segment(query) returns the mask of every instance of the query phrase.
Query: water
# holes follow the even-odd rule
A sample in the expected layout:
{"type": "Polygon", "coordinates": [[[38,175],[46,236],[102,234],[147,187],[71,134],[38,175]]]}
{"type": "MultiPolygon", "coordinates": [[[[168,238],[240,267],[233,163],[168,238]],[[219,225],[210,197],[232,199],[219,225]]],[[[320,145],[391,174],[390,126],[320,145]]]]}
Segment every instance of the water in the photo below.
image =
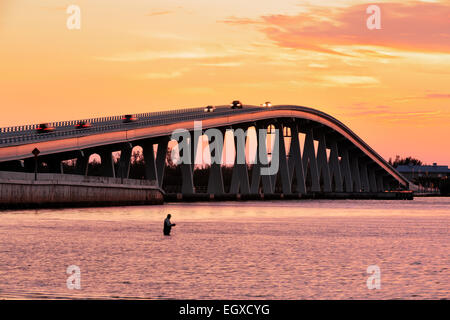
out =
{"type": "Polygon", "coordinates": [[[413,201],[357,201],[349,200],[199,203],[169,204],[161,206],[25,211],[0,213],[0,299],[114,298],[184,299],[450,299],[450,264],[449,251],[450,198],[418,198],[413,201]],[[81,290],[68,290],[66,283],[67,277],[66,270],[69,265],[78,265],[81,271],[81,290]],[[369,265],[379,265],[381,272],[381,289],[368,290],[366,283],[368,276],[366,270],[369,265]],[[172,214],[172,222],[177,223],[170,238],[162,236],[162,222],[168,212],[172,214]]]}

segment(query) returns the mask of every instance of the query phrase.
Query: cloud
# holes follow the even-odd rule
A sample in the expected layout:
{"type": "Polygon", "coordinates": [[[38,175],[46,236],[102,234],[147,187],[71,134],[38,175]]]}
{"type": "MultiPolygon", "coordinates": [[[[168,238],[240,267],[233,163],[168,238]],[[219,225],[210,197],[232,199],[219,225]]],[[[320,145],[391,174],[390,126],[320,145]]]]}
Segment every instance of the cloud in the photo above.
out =
{"type": "Polygon", "coordinates": [[[324,64],[315,63],[312,63],[308,64],[308,67],[312,68],[316,68],[323,69],[328,68],[328,65],[324,64]]]}
{"type": "MultiPolygon", "coordinates": [[[[369,16],[366,12],[368,4],[337,8],[311,8],[309,12],[293,16],[280,14],[263,16],[253,22],[265,35],[279,46],[342,55],[344,53],[336,51],[334,47],[353,45],[365,45],[386,47],[409,51],[428,52],[450,52],[450,30],[449,26],[450,12],[450,4],[441,2],[411,2],[407,3],[385,3],[379,4],[381,11],[381,30],[369,30],[366,25],[366,21],[369,16]]],[[[233,18],[224,22],[235,24],[251,24],[252,20],[233,18]]],[[[367,54],[379,56],[377,52],[364,52],[367,54]]]]}
{"type": "Polygon", "coordinates": [[[150,16],[148,17],[154,16],[165,15],[173,13],[173,11],[153,11],[155,12],[150,12],[145,15],[146,16],[150,16]]]}
{"type": "Polygon", "coordinates": [[[143,75],[143,78],[148,79],[156,80],[157,79],[161,80],[168,79],[172,79],[181,77],[183,75],[191,69],[187,68],[183,68],[183,69],[176,71],[167,72],[163,73],[147,73],[143,75]]]}
{"type": "Polygon", "coordinates": [[[261,24],[264,22],[248,18],[241,18],[235,17],[231,17],[225,20],[220,20],[217,22],[222,23],[237,25],[254,25],[261,24]]]}
{"type": "Polygon", "coordinates": [[[179,77],[183,75],[183,73],[182,72],[174,71],[176,72],[164,73],[148,73],[144,75],[144,78],[149,79],[171,79],[179,77]]]}
{"type": "Polygon", "coordinates": [[[98,60],[118,62],[127,62],[146,61],[164,59],[188,59],[186,60],[195,59],[200,59],[217,58],[228,57],[232,54],[223,51],[219,52],[207,52],[203,50],[194,50],[192,51],[164,52],[154,51],[149,51],[131,52],[108,57],[97,57],[98,60]]]}
{"type": "Polygon", "coordinates": [[[391,121],[393,122],[401,120],[409,120],[413,118],[417,120],[430,120],[443,117],[448,117],[448,114],[440,112],[442,110],[427,110],[405,111],[398,111],[393,107],[384,105],[374,106],[368,106],[364,104],[356,104],[352,106],[342,107],[340,108],[347,111],[342,112],[341,115],[358,118],[361,117],[367,117],[378,118],[384,121],[391,121]]]}
{"type": "Polygon", "coordinates": [[[44,10],[51,11],[66,11],[68,7],[69,6],[41,6],[40,8],[44,10]]]}
{"type": "Polygon", "coordinates": [[[450,98],[450,94],[445,94],[435,93],[433,94],[428,94],[427,93],[426,98],[437,99],[448,99],[450,98]]]}
{"type": "Polygon", "coordinates": [[[415,100],[428,99],[450,99],[450,94],[438,93],[431,93],[429,94],[428,94],[420,96],[408,96],[394,99],[395,101],[400,102],[406,102],[415,100]]]}
{"type": "Polygon", "coordinates": [[[203,63],[199,64],[200,66],[213,67],[235,67],[240,66],[243,64],[240,62],[224,62],[222,63],[203,63]]]}
{"type": "Polygon", "coordinates": [[[327,85],[371,85],[378,84],[379,82],[376,78],[368,76],[343,75],[327,75],[322,77],[322,79],[325,83],[327,85]]]}

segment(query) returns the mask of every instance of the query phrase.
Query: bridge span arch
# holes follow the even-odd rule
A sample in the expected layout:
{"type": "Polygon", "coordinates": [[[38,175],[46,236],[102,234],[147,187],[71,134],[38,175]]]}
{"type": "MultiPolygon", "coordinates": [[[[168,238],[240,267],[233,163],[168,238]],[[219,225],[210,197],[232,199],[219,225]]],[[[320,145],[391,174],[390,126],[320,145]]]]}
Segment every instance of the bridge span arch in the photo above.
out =
{"type": "MultiPolygon", "coordinates": [[[[78,174],[85,175],[89,157],[93,154],[102,154],[102,172],[105,176],[129,178],[131,153],[135,146],[142,147],[145,163],[145,179],[156,181],[161,188],[164,184],[168,144],[174,131],[181,128],[192,133],[196,131],[195,122],[202,121],[201,136],[209,129],[215,128],[223,132],[230,129],[246,129],[253,127],[264,130],[273,125],[280,133],[277,140],[279,151],[276,155],[279,165],[277,172],[271,175],[261,175],[259,169],[267,164],[259,157],[251,168],[245,163],[234,163],[229,183],[224,180],[223,167],[219,164],[212,164],[209,171],[208,185],[201,192],[212,195],[233,194],[296,194],[344,192],[349,193],[381,192],[397,188],[408,189],[411,183],[343,123],[328,114],[315,109],[292,105],[280,105],[267,108],[246,105],[241,109],[232,109],[228,106],[219,106],[212,112],[206,112],[201,108],[141,114],[137,115],[138,121],[124,124],[121,116],[83,120],[92,123],[91,129],[77,130],[73,128],[74,121],[54,123],[55,131],[47,134],[36,134],[35,125],[2,129],[0,135],[0,170],[16,170],[33,171],[34,161],[31,151],[35,148],[40,149],[39,161],[52,164],[49,168],[55,173],[61,173],[61,160],[76,159],[78,174]],[[120,150],[120,159],[112,159],[111,154],[120,150]],[[300,143],[299,133],[304,134],[304,144],[300,143]],[[288,136],[291,143],[284,142],[288,136]]],[[[178,193],[193,194],[200,192],[194,185],[194,165],[181,164],[179,172],[181,178],[178,193]]],[[[191,158],[195,160],[196,140],[191,147],[191,158]]],[[[257,147],[262,148],[266,143],[257,138],[257,147]]],[[[238,150],[242,144],[235,143],[236,152],[246,150],[238,150]]]]}

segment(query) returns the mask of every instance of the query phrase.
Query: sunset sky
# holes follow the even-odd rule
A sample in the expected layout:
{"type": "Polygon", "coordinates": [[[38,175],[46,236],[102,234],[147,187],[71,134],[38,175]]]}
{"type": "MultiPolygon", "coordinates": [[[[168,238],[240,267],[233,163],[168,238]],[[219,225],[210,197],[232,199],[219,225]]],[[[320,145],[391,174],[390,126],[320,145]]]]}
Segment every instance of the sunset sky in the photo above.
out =
{"type": "Polygon", "coordinates": [[[0,126],[5,126],[201,106],[226,104],[235,99],[255,106],[267,100],[275,104],[295,104],[320,109],[342,121],[385,158],[411,155],[429,163],[450,164],[450,1],[376,1],[381,9],[381,30],[368,30],[366,9],[372,2],[353,0],[326,1],[276,0],[176,0],[0,0],[0,103],[1,109],[0,126]],[[68,6],[73,4],[81,7],[81,30],[69,30],[66,26],[68,6]]]}

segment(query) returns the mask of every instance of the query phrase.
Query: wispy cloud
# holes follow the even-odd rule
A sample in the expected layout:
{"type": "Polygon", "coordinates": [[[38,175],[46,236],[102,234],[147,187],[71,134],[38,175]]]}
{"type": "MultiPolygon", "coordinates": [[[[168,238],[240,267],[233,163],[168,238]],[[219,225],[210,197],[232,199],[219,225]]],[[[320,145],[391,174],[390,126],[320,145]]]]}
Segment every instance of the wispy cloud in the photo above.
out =
{"type": "Polygon", "coordinates": [[[316,68],[323,69],[328,68],[328,65],[324,64],[316,63],[312,63],[308,64],[308,67],[312,68],[316,68]]]}
{"type": "Polygon", "coordinates": [[[237,67],[242,65],[242,62],[225,62],[221,63],[202,63],[198,64],[199,66],[214,67],[237,67]]]}
{"type": "Polygon", "coordinates": [[[219,58],[232,56],[232,54],[224,51],[218,52],[213,52],[202,50],[195,50],[191,51],[182,51],[170,52],[148,51],[130,52],[107,57],[97,57],[97,59],[106,61],[123,62],[147,61],[151,60],[168,59],[184,59],[188,60],[193,59],[200,59],[219,58]]]}
{"type": "Polygon", "coordinates": [[[393,122],[403,120],[409,120],[413,119],[418,120],[433,120],[439,117],[447,117],[450,115],[448,113],[444,113],[440,110],[426,110],[404,111],[400,111],[396,108],[391,106],[382,105],[376,106],[370,106],[363,104],[356,104],[352,106],[341,107],[340,109],[345,110],[340,114],[345,116],[358,118],[362,117],[366,118],[369,117],[382,119],[384,121],[389,121],[393,122]]]}
{"type": "Polygon", "coordinates": [[[368,76],[343,75],[326,75],[321,78],[324,82],[325,85],[374,85],[379,83],[379,82],[376,78],[368,76]]]}
{"type": "Polygon", "coordinates": [[[146,16],[150,16],[148,17],[154,16],[165,15],[173,13],[173,11],[152,11],[154,12],[150,12],[146,14],[144,15],[146,16]]]}
{"type": "Polygon", "coordinates": [[[254,25],[263,24],[263,22],[261,21],[248,18],[240,18],[236,17],[232,16],[234,17],[230,17],[227,19],[217,21],[220,23],[224,23],[236,25],[254,25]]]}
{"type": "Polygon", "coordinates": [[[179,77],[183,75],[183,73],[178,71],[174,71],[176,72],[164,73],[148,73],[144,75],[144,78],[149,79],[171,79],[179,77]]]}
{"type": "Polygon", "coordinates": [[[147,73],[143,75],[143,78],[146,79],[158,80],[171,79],[178,78],[182,76],[191,69],[187,68],[184,68],[179,70],[166,72],[157,72],[147,73]]]}
{"type": "Polygon", "coordinates": [[[407,102],[416,100],[429,99],[450,99],[450,94],[440,93],[429,93],[429,94],[418,96],[408,96],[394,99],[394,101],[401,102],[407,102]]]}
{"type": "Polygon", "coordinates": [[[426,98],[437,99],[450,99],[450,94],[432,93],[434,94],[428,94],[427,93],[426,98]]]}
{"type": "Polygon", "coordinates": [[[65,11],[67,10],[67,6],[41,6],[40,8],[44,10],[51,11],[65,11]]]}

